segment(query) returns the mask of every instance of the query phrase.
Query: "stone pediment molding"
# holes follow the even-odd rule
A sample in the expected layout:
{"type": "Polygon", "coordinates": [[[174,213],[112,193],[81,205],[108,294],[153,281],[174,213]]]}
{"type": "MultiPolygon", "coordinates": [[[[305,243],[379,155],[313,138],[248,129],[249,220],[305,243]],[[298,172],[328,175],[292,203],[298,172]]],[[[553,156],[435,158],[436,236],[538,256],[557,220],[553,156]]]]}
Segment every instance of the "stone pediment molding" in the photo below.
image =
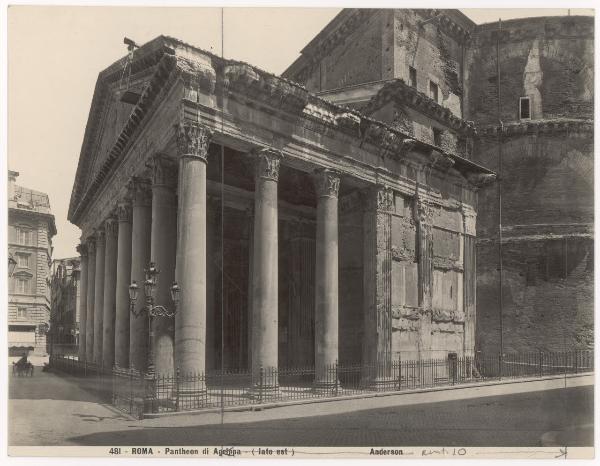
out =
{"type": "Polygon", "coordinates": [[[438,27],[450,36],[457,40],[458,42],[465,43],[469,41],[471,37],[471,32],[455,21],[451,16],[444,14],[443,10],[435,9],[419,9],[415,11],[427,19],[431,19],[435,18],[435,21],[438,27]]]}
{"type": "Polygon", "coordinates": [[[426,115],[452,129],[463,134],[469,135],[473,135],[477,132],[475,126],[472,122],[462,119],[456,116],[447,108],[440,105],[430,98],[413,87],[408,85],[401,79],[395,79],[386,83],[371,99],[363,110],[365,114],[369,115],[381,108],[390,101],[401,105],[405,105],[426,115]]]}
{"type": "Polygon", "coordinates": [[[447,171],[455,165],[455,161],[442,152],[436,151],[432,151],[432,158],[431,167],[439,168],[441,170],[445,172],[447,171]]]}
{"type": "Polygon", "coordinates": [[[475,187],[480,188],[497,180],[496,174],[474,173],[469,173],[466,177],[469,183],[475,187]]]}
{"type": "Polygon", "coordinates": [[[308,102],[309,93],[306,89],[292,82],[265,72],[243,62],[226,62],[223,67],[223,84],[227,90],[238,94],[238,99],[251,100],[262,102],[268,107],[294,114],[301,112],[308,102]]]}
{"type": "Polygon", "coordinates": [[[479,128],[479,135],[483,137],[490,136],[496,136],[500,134],[504,136],[516,136],[532,134],[556,134],[569,133],[574,135],[583,134],[589,137],[593,137],[594,128],[594,124],[593,120],[583,119],[564,119],[531,120],[511,123],[507,123],[502,126],[494,125],[484,126],[479,128]]]}

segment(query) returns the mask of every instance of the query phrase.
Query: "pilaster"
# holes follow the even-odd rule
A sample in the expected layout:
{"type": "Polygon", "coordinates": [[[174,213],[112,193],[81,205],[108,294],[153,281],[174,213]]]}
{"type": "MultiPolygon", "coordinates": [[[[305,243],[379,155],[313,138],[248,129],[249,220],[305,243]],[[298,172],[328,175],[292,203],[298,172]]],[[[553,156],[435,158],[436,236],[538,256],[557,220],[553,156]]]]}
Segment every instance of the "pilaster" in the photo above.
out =
{"type": "Polygon", "coordinates": [[[394,205],[393,189],[379,185],[368,189],[364,193],[365,198],[364,227],[364,280],[363,284],[365,317],[364,324],[363,359],[363,379],[365,383],[376,388],[384,387],[391,375],[391,337],[392,327],[391,298],[392,257],[391,218],[394,205]]]}

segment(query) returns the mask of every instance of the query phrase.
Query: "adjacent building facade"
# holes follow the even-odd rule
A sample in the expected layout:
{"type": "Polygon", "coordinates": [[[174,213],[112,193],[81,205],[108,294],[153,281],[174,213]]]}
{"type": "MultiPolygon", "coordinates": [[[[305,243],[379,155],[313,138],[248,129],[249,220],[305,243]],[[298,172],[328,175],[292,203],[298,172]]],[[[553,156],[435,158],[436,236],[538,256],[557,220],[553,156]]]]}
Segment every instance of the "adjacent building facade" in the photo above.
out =
{"type": "Polygon", "coordinates": [[[79,306],[80,298],[79,293],[80,257],[52,260],[51,275],[51,310],[49,344],[51,354],[72,355],[77,355],[79,332],[79,306]]]}
{"type": "Polygon", "coordinates": [[[46,329],[43,324],[48,325],[50,320],[50,270],[52,250],[52,238],[56,233],[54,217],[51,212],[48,195],[16,184],[18,172],[8,171],[8,249],[16,264],[13,274],[9,277],[8,316],[8,333],[9,355],[20,355],[25,352],[29,353],[46,354],[48,350],[46,343],[46,329]]]}

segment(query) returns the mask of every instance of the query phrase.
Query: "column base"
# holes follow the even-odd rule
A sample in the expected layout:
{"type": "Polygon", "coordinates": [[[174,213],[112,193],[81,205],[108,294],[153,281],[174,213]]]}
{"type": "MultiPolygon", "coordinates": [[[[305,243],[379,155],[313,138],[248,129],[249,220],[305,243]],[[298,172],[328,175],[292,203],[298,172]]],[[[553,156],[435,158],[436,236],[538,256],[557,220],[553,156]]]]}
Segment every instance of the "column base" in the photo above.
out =
{"type": "Polygon", "coordinates": [[[313,389],[312,389],[314,393],[323,396],[331,395],[330,396],[338,395],[341,390],[341,386],[339,380],[334,382],[334,381],[327,380],[325,381],[315,381],[313,385],[313,389]]]}
{"type": "Polygon", "coordinates": [[[379,377],[375,378],[370,378],[361,380],[361,385],[365,390],[376,391],[392,391],[398,389],[398,382],[397,378],[389,377],[379,377]]]}
{"type": "Polygon", "coordinates": [[[203,384],[199,386],[188,387],[184,386],[180,386],[176,392],[177,400],[177,410],[187,410],[198,409],[208,406],[208,393],[205,385],[203,384]]]}
{"type": "Polygon", "coordinates": [[[274,400],[279,398],[280,394],[280,389],[279,385],[254,385],[248,392],[251,399],[256,401],[263,402],[274,400]]]}

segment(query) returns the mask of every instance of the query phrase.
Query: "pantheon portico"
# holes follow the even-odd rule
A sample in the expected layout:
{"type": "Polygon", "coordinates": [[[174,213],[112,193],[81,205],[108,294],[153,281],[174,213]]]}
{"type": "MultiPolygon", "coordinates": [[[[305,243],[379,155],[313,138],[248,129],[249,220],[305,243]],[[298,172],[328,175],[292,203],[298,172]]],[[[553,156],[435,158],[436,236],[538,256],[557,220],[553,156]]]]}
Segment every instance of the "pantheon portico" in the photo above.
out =
{"type": "MultiPolygon", "coordinates": [[[[143,284],[150,261],[159,269],[154,300],[161,305],[174,307],[169,291],[174,281],[181,289],[176,315],[153,318],[153,369],[159,374],[198,373],[219,368],[257,372],[262,368],[315,367],[315,386],[327,383],[323,368],[336,363],[381,366],[392,360],[443,357],[449,353],[471,355],[474,350],[475,310],[475,229],[477,188],[493,176],[487,169],[352,110],[325,101],[298,85],[241,62],[227,60],[163,35],[134,50],[129,91],[140,95],[135,104],[121,101],[123,60],[117,61],[99,74],[91,107],[69,209],[69,220],[81,228],[81,313],[79,358],[106,367],[148,369],[148,315],[130,312],[129,287],[132,282],[143,284]]],[[[145,305],[143,295],[135,302],[138,311],[145,305]]],[[[365,377],[386,376],[376,371],[365,377]]]]}

